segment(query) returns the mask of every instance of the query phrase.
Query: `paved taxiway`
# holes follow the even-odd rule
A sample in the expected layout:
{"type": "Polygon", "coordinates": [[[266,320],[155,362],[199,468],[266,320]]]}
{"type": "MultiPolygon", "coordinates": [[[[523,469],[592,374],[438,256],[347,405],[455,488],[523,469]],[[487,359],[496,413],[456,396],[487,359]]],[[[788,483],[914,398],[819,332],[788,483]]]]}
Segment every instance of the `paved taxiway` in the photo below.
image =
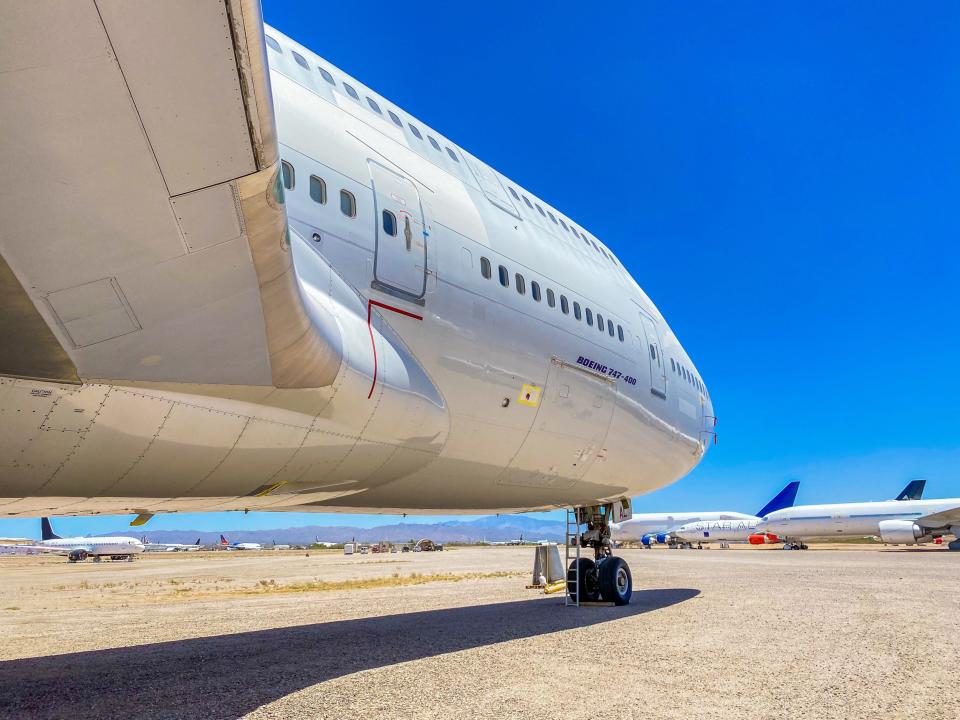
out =
{"type": "Polygon", "coordinates": [[[628,608],[562,608],[562,599],[524,590],[534,551],[530,548],[470,548],[444,552],[345,557],[335,552],[150,554],[135,562],[68,565],[60,558],[0,557],[0,718],[136,717],[141,718],[505,718],[756,718],[956,718],[960,704],[956,667],[960,654],[960,555],[939,550],[855,549],[785,552],[777,550],[623,551],[634,572],[634,601],[628,608]],[[391,586],[415,573],[455,576],[428,584],[391,586]],[[336,582],[377,584],[380,578],[388,586],[358,589],[336,582]],[[332,589],[290,591],[291,586],[314,587],[333,582],[332,589]]]}

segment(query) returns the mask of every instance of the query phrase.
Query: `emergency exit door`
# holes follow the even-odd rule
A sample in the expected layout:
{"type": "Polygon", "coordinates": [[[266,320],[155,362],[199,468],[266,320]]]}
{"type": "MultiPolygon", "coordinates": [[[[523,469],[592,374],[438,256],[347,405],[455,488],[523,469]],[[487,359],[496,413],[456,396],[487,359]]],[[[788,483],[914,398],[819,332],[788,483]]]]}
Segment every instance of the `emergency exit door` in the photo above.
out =
{"type": "Polygon", "coordinates": [[[417,188],[410,179],[372,160],[368,160],[373,188],[375,209],[376,231],[373,288],[422,304],[426,286],[427,252],[427,237],[422,209],[417,188]]]}

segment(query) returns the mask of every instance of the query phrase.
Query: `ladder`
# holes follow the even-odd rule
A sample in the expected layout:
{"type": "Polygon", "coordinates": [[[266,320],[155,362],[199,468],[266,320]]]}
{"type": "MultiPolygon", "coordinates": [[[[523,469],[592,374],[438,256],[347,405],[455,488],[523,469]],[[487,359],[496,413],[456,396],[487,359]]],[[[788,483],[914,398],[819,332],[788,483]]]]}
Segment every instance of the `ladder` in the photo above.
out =
{"type": "Polygon", "coordinates": [[[568,574],[565,590],[565,606],[580,606],[579,590],[580,586],[580,557],[579,524],[577,510],[569,507],[566,511],[565,550],[565,567],[568,574]],[[571,563],[571,558],[575,560],[573,577],[574,581],[572,593],[569,579],[569,570],[571,563]],[[575,548],[575,554],[571,553],[571,548],[575,548]]]}

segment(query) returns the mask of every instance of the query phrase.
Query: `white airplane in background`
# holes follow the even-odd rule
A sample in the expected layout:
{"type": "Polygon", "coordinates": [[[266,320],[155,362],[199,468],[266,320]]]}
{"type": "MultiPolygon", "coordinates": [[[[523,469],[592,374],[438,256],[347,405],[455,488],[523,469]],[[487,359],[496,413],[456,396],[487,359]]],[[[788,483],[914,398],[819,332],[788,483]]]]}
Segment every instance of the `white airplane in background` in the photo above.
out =
{"type": "Polygon", "coordinates": [[[141,540],[144,546],[144,552],[184,552],[199,551],[201,547],[200,537],[194,544],[172,543],[158,543],[150,542],[145,534],[141,540]]]}
{"type": "Polygon", "coordinates": [[[64,538],[54,533],[48,517],[41,517],[41,542],[32,544],[12,544],[3,546],[23,550],[66,555],[70,563],[84,560],[88,557],[92,557],[98,562],[105,556],[115,559],[133,560],[134,556],[144,551],[144,545],[135,538],[122,536],[114,537],[74,537],[64,538]]]}
{"type": "Polygon", "coordinates": [[[811,538],[876,536],[885,544],[917,545],[952,535],[955,539],[947,545],[951,551],[960,551],[960,497],[950,499],[906,500],[797,506],[765,514],[758,527],[759,531],[775,533],[786,539],[785,549],[806,549],[802,540],[811,538]]]}
{"type": "Polygon", "coordinates": [[[251,550],[258,551],[263,549],[262,544],[250,542],[240,542],[230,543],[221,533],[220,538],[220,547],[229,550],[251,550]]]}
{"type": "Polygon", "coordinates": [[[691,541],[681,539],[678,535],[679,528],[702,521],[727,522],[739,525],[758,521],[762,514],[793,505],[799,485],[799,481],[791,481],[755,515],[751,515],[733,511],[700,511],[681,513],[657,513],[635,514],[632,519],[614,526],[614,532],[619,540],[638,540],[647,548],[656,543],[661,544],[665,543],[672,547],[683,545],[689,546],[691,541]]]}
{"type": "MultiPolygon", "coordinates": [[[[628,603],[633,583],[626,562],[612,555],[610,522],[630,517],[630,499],[674,482],[700,463],[714,435],[714,408],[702,376],[659,310],[610,250],[578,222],[283,33],[264,25],[256,0],[159,3],[35,1],[0,5],[5,36],[17,39],[0,50],[0,156],[17,160],[0,187],[0,414],[0,517],[230,510],[479,514],[577,507],[579,546],[594,548],[574,575],[577,598],[628,603]]],[[[570,191],[591,196],[601,192],[589,182],[569,182],[570,191]]],[[[629,222],[633,206],[605,208],[629,222]]],[[[677,269],[677,282],[692,288],[690,270],[677,269]]],[[[423,90],[411,77],[410,96],[423,90]]]]}
{"type": "MultiPolygon", "coordinates": [[[[746,542],[756,545],[778,543],[784,541],[773,532],[758,532],[758,526],[762,521],[761,516],[774,511],[776,507],[768,507],[761,511],[758,516],[750,519],[739,519],[701,520],[680,526],[674,534],[684,543],[700,545],[718,541],[723,548],[731,542],[746,542]]],[[[897,501],[921,499],[926,480],[912,480],[896,498],[897,501]]],[[[802,549],[807,547],[801,544],[802,549]]]]}

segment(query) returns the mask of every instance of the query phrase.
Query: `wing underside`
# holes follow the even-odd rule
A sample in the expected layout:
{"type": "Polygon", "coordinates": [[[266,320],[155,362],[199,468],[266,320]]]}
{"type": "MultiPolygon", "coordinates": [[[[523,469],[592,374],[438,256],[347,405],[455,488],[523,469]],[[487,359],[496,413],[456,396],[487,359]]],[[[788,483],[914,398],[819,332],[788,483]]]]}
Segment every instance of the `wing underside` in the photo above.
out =
{"type": "Polygon", "coordinates": [[[6,171],[0,175],[0,321],[0,374],[60,381],[105,380],[317,387],[331,383],[340,362],[315,334],[300,303],[287,241],[286,216],[278,176],[278,152],[259,4],[254,0],[83,0],[39,0],[5,4],[0,14],[0,140],[6,171]]]}

